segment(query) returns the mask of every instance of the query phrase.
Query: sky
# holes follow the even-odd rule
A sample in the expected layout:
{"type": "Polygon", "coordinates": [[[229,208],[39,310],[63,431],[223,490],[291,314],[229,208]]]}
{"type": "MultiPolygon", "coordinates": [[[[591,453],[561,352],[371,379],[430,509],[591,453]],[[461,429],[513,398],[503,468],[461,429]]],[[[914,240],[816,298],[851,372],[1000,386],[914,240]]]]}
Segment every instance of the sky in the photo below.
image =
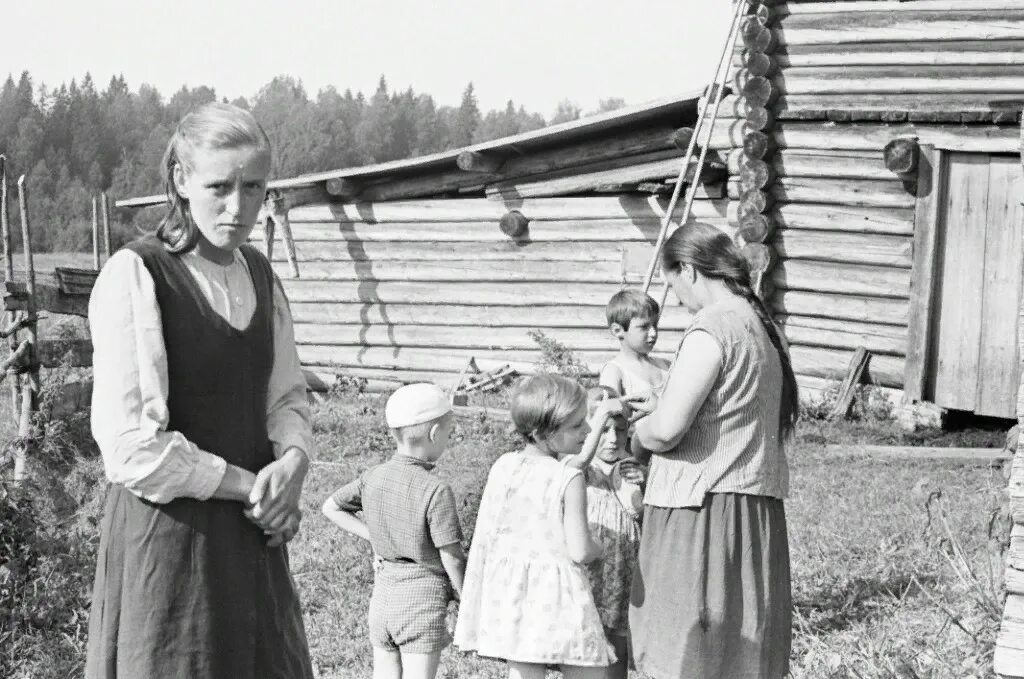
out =
{"type": "Polygon", "coordinates": [[[114,74],[123,74],[132,90],[147,82],[167,97],[183,85],[213,87],[221,98],[251,97],[275,76],[287,75],[301,80],[310,96],[327,86],[372,94],[382,74],[391,88],[431,94],[439,104],[458,105],[467,82],[473,82],[481,109],[503,108],[507,99],[550,118],[560,100],[569,99],[588,112],[603,98],[620,97],[631,105],[697,90],[712,78],[727,34],[732,4],[727,0],[304,0],[274,2],[267,0],[93,0],[89,2],[37,0],[8,4],[0,47],[0,77],[29,70],[37,87],[43,83],[50,87],[90,73],[101,90],[114,74]]]}

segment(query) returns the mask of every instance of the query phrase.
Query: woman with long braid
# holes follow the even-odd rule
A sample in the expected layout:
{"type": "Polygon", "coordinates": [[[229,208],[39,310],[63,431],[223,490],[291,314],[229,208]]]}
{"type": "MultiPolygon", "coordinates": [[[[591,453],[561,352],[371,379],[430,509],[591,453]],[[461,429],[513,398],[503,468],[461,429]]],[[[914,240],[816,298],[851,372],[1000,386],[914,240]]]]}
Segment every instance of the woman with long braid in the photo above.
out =
{"type": "Polygon", "coordinates": [[[694,314],[660,398],[638,424],[630,446],[638,458],[651,457],[637,573],[631,594],[630,627],[637,667],[655,679],[779,679],[788,673],[791,638],[790,562],[783,499],[788,491],[788,468],[784,449],[799,414],[797,389],[786,346],[762,301],[751,291],[748,265],[728,236],[712,226],[696,223],[679,228],[666,242],[661,258],[666,278],[682,304],[694,314]]]}

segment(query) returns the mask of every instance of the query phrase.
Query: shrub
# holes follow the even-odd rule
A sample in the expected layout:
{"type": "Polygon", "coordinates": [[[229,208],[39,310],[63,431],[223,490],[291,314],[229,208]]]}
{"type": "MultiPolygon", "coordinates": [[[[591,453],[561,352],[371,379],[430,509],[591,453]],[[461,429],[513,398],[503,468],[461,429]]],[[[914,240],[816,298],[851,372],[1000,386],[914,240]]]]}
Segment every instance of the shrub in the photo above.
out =
{"type": "Polygon", "coordinates": [[[595,382],[589,369],[572,351],[559,341],[546,335],[543,331],[535,329],[528,332],[529,337],[539,346],[541,357],[537,365],[539,370],[558,374],[574,379],[588,386],[595,382]]]}
{"type": "Polygon", "coordinates": [[[49,373],[42,387],[30,441],[15,438],[0,461],[0,649],[0,675],[13,678],[81,675],[84,656],[88,615],[99,534],[98,526],[105,490],[101,463],[88,429],[89,409],[59,415],[60,395],[75,378],[75,370],[65,366],[49,373]],[[16,486],[10,479],[14,447],[30,444],[26,478],[16,486]]]}

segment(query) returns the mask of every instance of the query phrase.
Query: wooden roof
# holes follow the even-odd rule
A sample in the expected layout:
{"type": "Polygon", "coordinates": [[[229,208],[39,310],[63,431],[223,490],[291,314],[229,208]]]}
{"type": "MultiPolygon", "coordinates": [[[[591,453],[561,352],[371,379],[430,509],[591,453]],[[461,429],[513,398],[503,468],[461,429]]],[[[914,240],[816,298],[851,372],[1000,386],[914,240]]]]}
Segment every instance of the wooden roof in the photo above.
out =
{"type": "MultiPolygon", "coordinates": [[[[375,182],[409,175],[459,170],[455,160],[465,151],[509,155],[523,155],[540,149],[573,143],[641,125],[654,124],[660,122],[679,125],[696,117],[697,103],[703,90],[699,90],[591,116],[568,122],[447,151],[417,157],[362,166],[339,169],[274,180],[267,185],[271,189],[295,189],[322,185],[330,180],[371,180],[375,182]]],[[[120,200],[114,204],[118,207],[146,207],[166,203],[166,196],[161,194],[120,200]]]]}

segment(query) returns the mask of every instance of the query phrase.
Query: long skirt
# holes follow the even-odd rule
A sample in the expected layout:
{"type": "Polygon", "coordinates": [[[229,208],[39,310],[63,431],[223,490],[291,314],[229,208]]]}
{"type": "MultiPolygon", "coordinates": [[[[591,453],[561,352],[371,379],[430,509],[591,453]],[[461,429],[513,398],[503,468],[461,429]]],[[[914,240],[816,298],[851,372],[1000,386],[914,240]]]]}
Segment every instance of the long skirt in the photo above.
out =
{"type": "Polygon", "coordinates": [[[178,499],[162,506],[143,501],[115,483],[108,496],[103,520],[89,630],[85,679],[314,679],[299,602],[289,570],[286,548],[267,548],[265,535],[243,515],[240,503],[178,499]]]}
{"type": "Polygon", "coordinates": [[[725,493],[707,495],[701,509],[645,507],[638,568],[633,580],[629,621],[632,647],[637,668],[655,679],[779,679],[789,672],[792,621],[789,549],[783,501],[769,497],[725,493]]]}

